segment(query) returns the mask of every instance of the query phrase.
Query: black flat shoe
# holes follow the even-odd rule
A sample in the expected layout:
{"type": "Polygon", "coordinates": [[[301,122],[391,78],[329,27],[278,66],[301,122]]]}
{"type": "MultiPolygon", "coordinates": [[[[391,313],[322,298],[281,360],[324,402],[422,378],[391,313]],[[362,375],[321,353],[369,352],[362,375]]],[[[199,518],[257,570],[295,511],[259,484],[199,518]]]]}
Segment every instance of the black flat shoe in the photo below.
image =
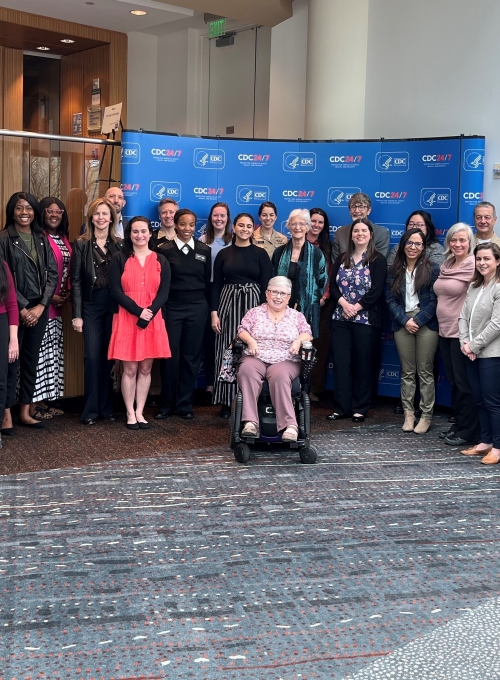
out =
{"type": "Polygon", "coordinates": [[[450,434],[444,438],[445,443],[451,446],[460,446],[469,445],[473,446],[478,442],[471,442],[468,440],[453,434],[450,434]]]}
{"type": "Polygon", "coordinates": [[[225,406],[222,406],[220,411],[219,413],[219,417],[223,419],[229,419],[230,417],[231,411],[230,407],[223,405],[225,406]]]}
{"type": "Polygon", "coordinates": [[[453,424],[457,424],[458,421],[454,415],[452,415],[448,418],[448,422],[453,424]]]}
{"type": "Polygon", "coordinates": [[[0,429],[0,431],[1,435],[10,436],[14,436],[15,434],[14,427],[9,427],[11,428],[4,428],[0,429]]]}
{"type": "Polygon", "coordinates": [[[42,422],[30,423],[25,423],[19,419],[18,423],[20,426],[32,429],[46,429],[46,425],[42,422]]]}
{"type": "Polygon", "coordinates": [[[140,429],[149,429],[151,426],[149,422],[145,421],[138,421],[139,430],[140,429]]]}
{"type": "Polygon", "coordinates": [[[165,419],[174,414],[174,410],[170,408],[163,408],[158,411],[153,417],[157,420],[161,420],[165,419]]]}
{"type": "Polygon", "coordinates": [[[116,417],[112,414],[108,416],[103,416],[103,420],[106,422],[114,422],[116,421],[116,417]]]}
{"type": "Polygon", "coordinates": [[[445,439],[448,437],[453,435],[454,434],[453,431],[449,430],[444,430],[446,431],[441,431],[439,434],[439,438],[444,440],[445,439]]]}
{"type": "Polygon", "coordinates": [[[181,419],[188,420],[194,419],[194,416],[193,412],[187,412],[183,413],[178,413],[178,415],[181,419]]]}
{"type": "Polygon", "coordinates": [[[97,420],[92,418],[87,418],[89,419],[82,420],[81,423],[88,426],[95,425],[97,422],[97,420]]]}
{"type": "Polygon", "coordinates": [[[325,418],[330,421],[334,421],[348,418],[349,417],[345,415],[341,415],[335,412],[334,412],[331,414],[326,416],[325,418]]]}
{"type": "Polygon", "coordinates": [[[140,424],[137,422],[133,423],[126,423],[126,428],[130,430],[139,430],[140,428],[140,424]]]}
{"type": "Polygon", "coordinates": [[[365,416],[363,415],[359,415],[355,416],[352,416],[351,420],[355,423],[360,423],[365,421],[365,416]]]}

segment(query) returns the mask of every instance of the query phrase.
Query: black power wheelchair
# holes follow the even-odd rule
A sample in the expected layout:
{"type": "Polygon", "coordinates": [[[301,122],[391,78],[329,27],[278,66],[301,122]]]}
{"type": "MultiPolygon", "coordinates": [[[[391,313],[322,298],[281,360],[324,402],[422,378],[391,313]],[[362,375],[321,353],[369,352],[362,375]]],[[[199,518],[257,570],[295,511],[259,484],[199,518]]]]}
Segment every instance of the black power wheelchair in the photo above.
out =
{"type": "MultiPolygon", "coordinates": [[[[242,424],[241,418],[242,414],[243,396],[239,389],[232,403],[229,425],[230,429],[230,446],[234,453],[236,461],[240,463],[247,463],[250,456],[250,446],[260,443],[268,444],[280,444],[294,450],[298,450],[301,462],[305,464],[314,464],[317,459],[317,449],[310,443],[311,423],[311,412],[309,395],[310,387],[310,374],[316,361],[316,349],[312,346],[301,349],[301,374],[292,382],[292,394],[299,431],[297,442],[282,442],[282,435],[277,430],[275,410],[271,400],[268,382],[264,380],[262,389],[257,403],[259,418],[259,434],[255,436],[241,436],[242,424]]],[[[233,343],[233,364],[237,365],[240,361],[244,346],[242,342],[238,340],[233,343]]]]}

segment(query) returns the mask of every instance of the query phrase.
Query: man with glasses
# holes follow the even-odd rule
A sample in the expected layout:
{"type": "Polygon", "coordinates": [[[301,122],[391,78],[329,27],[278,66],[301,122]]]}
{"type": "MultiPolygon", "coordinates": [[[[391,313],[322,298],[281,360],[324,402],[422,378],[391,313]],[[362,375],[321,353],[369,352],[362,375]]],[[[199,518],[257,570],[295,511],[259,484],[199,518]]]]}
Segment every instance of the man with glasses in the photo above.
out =
{"type": "Polygon", "coordinates": [[[475,206],[474,211],[474,221],[476,230],[474,247],[482,243],[490,242],[495,243],[500,246],[500,238],[495,234],[494,229],[497,218],[496,213],[495,206],[487,201],[482,201],[475,206]]]}
{"type": "MultiPolygon", "coordinates": [[[[359,219],[368,219],[372,206],[370,197],[363,193],[356,193],[350,198],[348,206],[352,221],[359,219]]],[[[332,247],[332,260],[334,263],[338,256],[346,252],[348,244],[351,224],[338,228],[335,234],[332,247]]],[[[389,254],[390,240],[390,231],[385,227],[379,226],[374,224],[370,221],[374,234],[374,241],[376,250],[386,258],[389,254]]]]}

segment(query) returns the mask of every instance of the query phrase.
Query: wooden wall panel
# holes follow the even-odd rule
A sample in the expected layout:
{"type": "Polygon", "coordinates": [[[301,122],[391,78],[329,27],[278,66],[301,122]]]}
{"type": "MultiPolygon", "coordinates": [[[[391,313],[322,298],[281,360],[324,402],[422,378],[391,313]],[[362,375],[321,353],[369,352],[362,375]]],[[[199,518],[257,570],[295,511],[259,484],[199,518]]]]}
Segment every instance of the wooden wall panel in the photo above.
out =
{"type": "MultiPolygon", "coordinates": [[[[23,56],[22,51],[8,48],[2,48],[2,57],[3,67],[2,71],[3,87],[3,128],[21,131],[23,122],[22,118],[23,106],[23,56]]],[[[9,197],[15,192],[23,190],[23,139],[4,137],[2,147],[2,209],[9,197]]]]}

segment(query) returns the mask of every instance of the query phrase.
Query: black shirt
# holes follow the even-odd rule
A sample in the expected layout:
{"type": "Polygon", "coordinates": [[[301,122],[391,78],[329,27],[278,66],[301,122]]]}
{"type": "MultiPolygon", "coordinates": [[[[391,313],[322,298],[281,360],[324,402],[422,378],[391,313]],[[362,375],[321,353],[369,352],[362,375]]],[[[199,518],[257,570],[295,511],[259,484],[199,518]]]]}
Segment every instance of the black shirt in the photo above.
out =
{"type": "Polygon", "coordinates": [[[259,284],[261,301],[265,303],[265,292],[272,273],[272,266],[268,254],[264,249],[252,244],[244,247],[232,245],[221,250],[217,255],[214,262],[214,274],[212,288],[212,311],[218,311],[220,296],[224,284],[259,284]]]}
{"type": "Polygon", "coordinates": [[[111,256],[108,245],[108,241],[106,241],[106,253],[99,247],[95,239],[93,239],[92,244],[94,262],[95,274],[96,277],[94,285],[94,289],[101,289],[109,287],[108,274],[108,267],[111,256]]]}
{"type": "Polygon", "coordinates": [[[188,254],[180,251],[176,242],[172,240],[162,248],[160,252],[166,258],[170,265],[171,274],[170,291],[168,302],[188,302],[208,298],[208,292],[210,284],[211,268],[211,256],[210,247],[196,240],[194,240],[194,250],[188,246],[188,254]]]}

